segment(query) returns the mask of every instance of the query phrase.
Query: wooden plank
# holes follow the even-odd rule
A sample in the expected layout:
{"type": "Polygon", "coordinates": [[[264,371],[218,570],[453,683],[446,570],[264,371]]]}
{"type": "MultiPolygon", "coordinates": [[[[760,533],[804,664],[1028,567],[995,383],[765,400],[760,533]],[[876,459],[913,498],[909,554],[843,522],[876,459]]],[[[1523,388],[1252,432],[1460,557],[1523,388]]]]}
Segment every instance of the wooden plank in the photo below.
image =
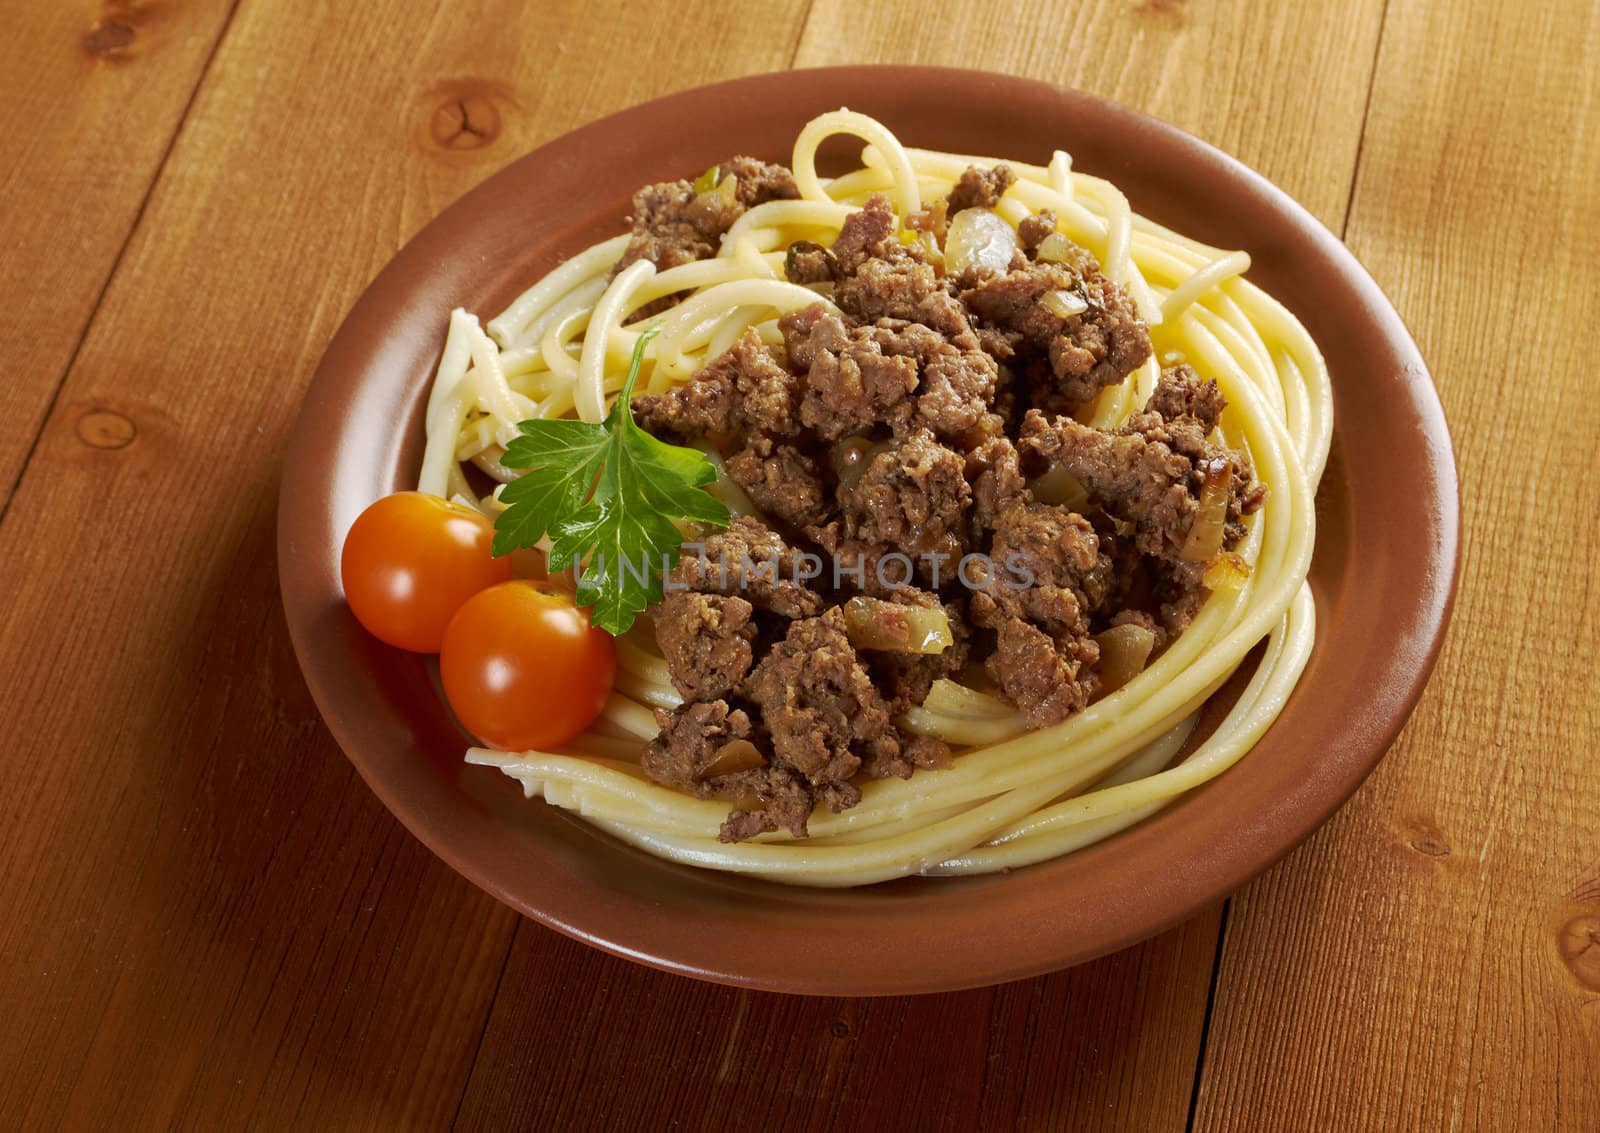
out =
{"type": "Polygon", "coordinates": [[[790,1130],[916,1129],[920,1130],[1125,1128],[1147,1130],[1182,1128],[1195,1064],[1162,1056],[1175,1030],[1197,1037],[1215,949],[1215,914],[1196,918],[1140,947],[1049,977],[960,993],[881,999],[804,998],[736,990],[651,972],[561,938],[530,923],[520,930],[460,1115],[460,1128],[790,1130]]]}
{"type": "Polygon", "coordinates": [[[1453,431],[1465,493],[1463,577],[1450,636],[1433,682],[1403,738],[1352,803],[1307,846],[1234,901],[1199,1106],[1198,1128],[1481,1129],[1594,1129],[1600,1118],[1600,895],[1597,681],[1594,670],[1597,467],[1592,452],[1600,420],[1588,330],[1600,323],[1600,95],[1591,66],[1600,53],[1600,10],[1577,2],[1535,7],[1501,0],[1476,6],[1472,18],[1434,4],[1390,6],[1349,231],[1350,244],[1394,298],[1431,363],[1453,431]]]}
{"type": "MultiPolygon", "coordinates": [[[[461,1112],[468,1127],[618,1125],[671,1119],[685,1128],[897,1126],[966,1129],[981,1123],[995,1127],[1153,1130],[1182,1128],[1189,1110],[1220,916],[1212,909],[1177,931],[1098,963],[1004,988],[921,999],[804,1002],[671,980],[573,950],[575,946],[530,924],[520,931],[461,1112]]],[[[817,0],[801,37],[796,63],[915,62],[1012,71],[1104,93],[1207,135],[1274,175],[1331,224],[1343,222],[1381,3],[1354,4],[1335,16],[1316,17],[1293,7],[1252,2],[1190,8],[1099,3],[1049,8],[1021,3],[941,9],[933,20],[925,6],[817,0]],[[1319,141],[1308,145],[1305,115],[1272,114],[1282,106],[1310,107],[1319,141]],[[1328,59],[1318,38],[1333,33],[1354,45],[1328,59]],[[1327,85],[1348,97],[1318,100],[1327,85]]]]}
{"type": "Polygon", "coordinates": [[[88,0],[7,5],[5,35],[0,37],[0,198],[7,202],[0,212],[0,295],[0,342],[5,349],[6,373],[0,391],[0,513],[5,508],[38,429],[234,4],[231,0],[204,0],[184,6],[104,4],[88,0]]]}
{"type": "Polygon", "coordinates": [[[1199,4],[1176,0],[1105,0],[1076,4],[1005,0],[938,10],[914,2],[862,5],[843,0],[818,0],[800,44],[795,65],[894,62],[951,66],[1033,77],[1095,93],[1157,116],[1223,148],[1275,181],[1337,232],[1344,221],[1383,0],[1351,0],[1339,5],[1298,5],[1262,0],[1199,4]]]}
{"type": "Polygon", "coordinates": [[[409,234],[472,184],[553,133],[671,88],[783,64],[799,26],[799,3],[738,27],[707,20],[645,20],[617,0],[526,6],[509,0],[443,8],[391,0],[384,4],[241,7],[41,435],[0,531],[0,717],[6,724],[0,799],[0,1006],[0,1113],[22,1127],[312,1127],[444,1125],[455,1111],[518,918],[447,870],[390,819],[333,746],[304,690],[278,609],[272,542],[278,466],[301,394],[327,339],[357,293],[409,234]]]}

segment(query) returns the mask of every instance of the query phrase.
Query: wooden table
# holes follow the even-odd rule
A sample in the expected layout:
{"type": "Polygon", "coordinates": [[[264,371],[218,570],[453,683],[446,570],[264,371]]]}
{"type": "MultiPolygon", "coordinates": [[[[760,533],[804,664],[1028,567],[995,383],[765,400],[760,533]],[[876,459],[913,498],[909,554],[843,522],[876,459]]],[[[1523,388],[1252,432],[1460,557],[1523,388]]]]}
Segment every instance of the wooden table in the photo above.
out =
{"type": "Polygon", "coordinates": [[[974,6],[791,0],[759,5],[601,0],[460,4],[8,1],[0,54],[0,343],[0,735],[0,1126],[37,1128],[445,1126],[756,1128],[1600,1129],[1600,766],[1593,559],[1600,550],[1600,386],[1591,335],[1600,327],[1600,12],[1587,0],[1285,4],[1269,0],[997,0],[974,6]],[[608,957],[524,920],[453,874],[390,818],[332,743],[300,679],[278,603],[272,535],[279,465],[300,398],[323,347],[364,284],[410,235],[454,198],[528,148],[597,116],[684,86],[774,68],[871,61],[930,62],[1027,74],[1105,94],[1190,129],[1261,169],[1343,236],[1396,302],[1430,360],[1458,444],[1466,550],[1454,624],[1433,682],[1400,741],[1358,796],[1309,842],[1230,901],[1141,946],[1044,979],[952,995],[877,1001],[784,998],[694,983],[608,957]]]}

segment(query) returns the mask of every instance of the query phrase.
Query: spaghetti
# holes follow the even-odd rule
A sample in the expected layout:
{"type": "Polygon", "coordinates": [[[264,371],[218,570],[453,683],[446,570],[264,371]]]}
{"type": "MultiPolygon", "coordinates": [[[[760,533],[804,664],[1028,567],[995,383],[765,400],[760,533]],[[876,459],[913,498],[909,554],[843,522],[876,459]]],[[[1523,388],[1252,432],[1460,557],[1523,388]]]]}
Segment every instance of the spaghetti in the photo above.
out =
{"type": "MultiPolygon", "coordinates": [[[[1315,609],[1306,580],[1315,538],[1313,497],[1327,454],[1333,425],[1328,375],[1318,349],[1296,318],[1245,278],[1249,255],[1208,247],[1136,214],[1116,186],[1074,170],[1059,150],[1044,167],[1005,162],[1017,176],[992,211],[1012,227],[1048,209],[1064,236],[1095,253],[1107,277],[1124,288],[1149,329],[1155,355],[1078,413],[1085,424],[1113,429],[1141,409],[1158,384],[1161,359],[1181,358],[1217,383],[1229,406],[1218,425],[1222,442],[1247,454],[1268,495],[1234,551],[1249,568],[1215,584],[1192,623],[1132,680],[1061,722],[1030,732],[1020,711],[991,694],[943,679],[898,721],[904,731],[939,738],[958,751],[950,768],[864,783],[858,805],[838,813],[815,812],[805,839],[778,829],[732,845],[717,840],[726,805],[656,784],[640,769],[639,752],[658,730],[652,710],[682,704],[646,622],[618,641],[618,684],[596,726],[559,751],[514,753],[473,748],[466,760],[499,769],[537,796],[648,852],[693,865],[808,885],[855,886],[911,874],[968,874],[1017,867],[1063,854],[1121,831],[1235,764],[1270,726],[1295,686],[1315,639],[1315,609]],[[1240,697],[1211,735],[1174,766],[1202,706],[1263,640],[1264,654],[1240,697]]],[[[484,328],[471,314],[455,310],[427,405],[427,444],[418,487],[498,513],[496,493],[479,499],[463,469],[469,465],[502,484],[515,476],[498,461],[523,418],[572,416],[598,422],[646,323],[639,310],[676,295],[645,351],[639,389],[659,393],[681,384],[751,330],[769,346],[782,343],[778,318],[829,299],[820,290],[784,279],[785,252],[796,241],[829,241],[872,194],[887,194],[901,220],[950,191],[966,168],[998,161],[904,147],[883,125],[861,114],[838,110],[809,122],[796,142],[791,163],[800,198],[756,204],[734,221],[715,256],[661,270],[643,259],[611,274],[629,239],[625,234],[596,245],[549,273],[484,328]],[[837,133],[863,140],[862,167],[830,180],[816,172],[817,146],[837,133]]],[[[716,490],[737,514],[755,507],[725,474],[716,490]]]]}

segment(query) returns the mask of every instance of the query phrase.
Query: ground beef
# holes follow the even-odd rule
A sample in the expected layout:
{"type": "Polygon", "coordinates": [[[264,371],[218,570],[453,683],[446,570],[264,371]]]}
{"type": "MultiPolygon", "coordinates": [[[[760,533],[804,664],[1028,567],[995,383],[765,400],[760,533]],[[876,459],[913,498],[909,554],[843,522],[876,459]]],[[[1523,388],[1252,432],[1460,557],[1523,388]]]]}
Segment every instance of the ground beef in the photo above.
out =
{"type": "Polygon", "coordinates": [[[951,338],[921,323],[886,317],[852,327],[819,304],[792,313],[779,321],[790,366],[806,374],[806,388],[799,411],[803,424],[828,440],[883,425],[898,434],[919,423],[947,441],[965,437],[981,426],[998,378],[997,366],[966,329],[951,338]]]}
{"type": "Polygon", "coordinates": [[[1105,278],[1090,253],[1074,245],[1075,256],[1071,263],[1016,261],[1008,272],[984,275],[968,273],[962,277],[960,296],[987,333],[983,344],[1003,359],[1026,354],[1047,358],[1056,384],[1035,402],[1059,414],[1095,396],[1101,389],[1118,382],[1151,356],[1149,335],[1125,289],[1105,278]],[[1061,291],[1088,304],[1082,313],[1062,317],[1043,302],[1045,295],[1061,291]]]}
{"type": "Polygon", "coordinates": [[[834,301],[847,316],[859,323],[871,323],[884,318],[919,323],[949,337],[972,330],[965,310],[950,292],[916,245],[902,245],[894,236],[898,223],[888,199],[879,193],[869,198],[862,210],[849,216],[832,248],[836,268],[834,301]]]}
{"type": "Polygon", "coordinates": [[[1100,500],[1108,512],[1133,527],[1134,544],[1140,552],[1157,558],[1176,560],[1195,518],[1203,471],[1218,460],[1228,467],[1230,499],[1223,547],[1232,547],[1245,534],[1241,519],[1261,507],[1266,489],[1255,479],[1247,455],[1206,439],[1225,405],[1213,382],[1203,382],[1186,366],[1166,372],[1145,409],[1120,430],[1108,433],[1063,417],[1047,423],[1039,411],[1030,411],[1023,422],[1019,447],[1025,458],[1064,468],[1100,500]]]}
{"type": "Polygon", "coordinates": [[[1224,546],[1232,548],[1244,536],[1243,517],[1257,511],[1265,499],[1266,488],[1256,479],[1247,453],[1210,442],[1209,436],[1216,427],[1226,403],[1214,381],[1201,379],[1188,365],[1180,365],[1165,371],[1145,408],[1129,420],[1124,431],[1167,446],[1171,450],[1188,458],[1193,469],[1215,460],[1227,461],[1230,474],[1230,495],[1224,546]]]}
{"type": "Polygon", "coordinates": [[[795,382],[753,331],[748,331],[733,346],[703,367],[690,381],[666,393],[634,396],[632,407],[636,422],[652,433],[681,441],[712,434],[730,434],[748,427],[777,436],[791,436],[800,430],[795,382]]]}
{"type": "MultiPolygon", "coordinates": [[[[891,723],[892,704],[884,699],[864,661],[849,642],[841,609],[833,606],[820,617],[792,623],[784,640],[775,645],[752,673],[748,691],[770,733],[774,764],[802,775],[816,796],[836,811],[853,804],[860,796],[847,780],[859,770],[872,778],[909,776],[914,768],[948,766],[949,746],[932,737],[908,736],[891,723]]],[[[740,825],[748,827],[754,820],[741,818],[740,825]]]]}
{"type": "Polygon", "coordinates": [[[931,234],[942,248],[947,235],[948,223],[948,198],[940,197],[922,209],[912,213],[904,218],[905,228],[910,231],[931,234]]]}
{"type": "Polygon", "coordinates": [[[1018,447],[1025,457],[1040,456],[1050,465],[1064,468],[1103,503],[1107,511],[1134,527],[1136,546],[1143,553],[1159,557],[1175,556],[1187,536],[1197,504],[1190,483],[1193,466],[1190,460],[1160,443],[1136,434],[1104,432],[1062,416],[1048,423],[1036,409],[1026,415],[1018,447]]]}
{"type": "Polygon", "coordinates": [[[872,456],[854,485],[841,485],[838,495],[846,538],[886,547],[918,559],[925,555],[944,555],[950,564],[959,560],[965,549],[966,515],[972,492],[965,478],[965,457],[942,444],[927,430],[917,430],[872,456]]]}
{"type": "Polygon", "coordinates": [[[752,643],[758,630],[753,621],[754,606],[742,597],[680,591],[668,593],[651,611],[658,645],[666,660],[673,685],[687,701],[708,701],[727,696],[742,681],[753,663],[752,643]]]}
{"type": "Polygon", "coordinates": [[[909,254],[893,239],[897,226],[896,216],[887,197],[881,194],[873,194],[862,209],[850,215],[844,222],[831,250],[840,276],[853,275],[869,258],[904,258],[909,254]]]}
{"type": "Polygon", "coordinates": [[[1031,410],[1023,422],[1019,447],[1025,463],[1059,466],[1075,475],[1117,530],[1107,605],[1118,612],[1112,620],[1131,609],[1139,623],[1158,630],[1157,647],[1163,646],[1191,623],[1209,593],[1202,582],[1206,563],[1185,560],[1181,554],[1195,519],[1203,477],[1207,471],[1227,470],[1229,495],[1222,546],[1231,549],[1246,535],[1243,518],[1261,507],[1266,488],[1255,479],[1247,455],[1209,439],[1226,405],[1214,383],[1202,380],[1188,366],[1178,366],[1165,373],[1144,409],[1117,432],[1095,430],[1063,417],[1047,423],[1041,414],[1031,410]]]}
{"type": "Polygon", "coordinates": [[[963,209],[973,207],[994,208],[1017,178],[1009,166],[1003,163],[987,169],[972,165],[965,170],[947,196],[946,216],[953,216],[963,209]]]}
{"type": "Polygon", "coordinates": [[[973,623],[996,632],[997,650],[986,663],[1005,697],[1024,711],[1033,727],[1055,722],[1086,705],[1095,688],[1093,669],[1099,652],[1090,635],[1090,611],[1105,598],[1112,563],[1101,551],[1097,535],[1088,520],[1062,507],[1018,500],[1003,508],[996,518],[987,587],[972,595],[970,606],[973,623]]]}
{"type": "Polygon", "coordinates": [[[971,513],[975,545],[979,533],[991,529],[1002,510],[1012,503],[1028,498],[1027,484],[1021,472],[1019,455],[1013,443],[1004,436],[997,436],[966,454],[965,474],[972,487],[973,508],[971,513]]]}
{"type": "Polygon", "coordinates": [[[819,304],[779,320],[790,364],[804,367],[806,382],[799,409],[801,423],[829,441],[882,423],[903,427],[914,411],[910,397],[918,382],[915,357],[884,352],[884,340],[867,327],[846,327],[839,317],[827,312],[819,304]]]}
{"type": "Polygon", "coordinates": [[[761,717],[770,734],[774,756],[806,776],[813,783],[848,780],[867,758],[899,751],[888,707],[847,637],[842,610],[836,605],[818,617],[792,622],[785,639],[774,646],[754,669],[747,684],[751,700],[761,709],[761,717]]]}
{"type": "MultiPolygon", "coordinates": [[[[772,762],[757,768],[720,775],[709,774],[723,745],[736,740],[753,741],[761,738],[748,713],[720,699],[706,702],[690,702],[673,709],[657,709],[655,715],[660,731],[641,754],[641,768],[652,781],[687,791],[699,798],[724,798],[740,804],[724,823],[719,837],[724,842],[737,841],[770,830],[786,828],[798,837],[806,834],[806,823],[818,797],[807,780],[792,769],[772,762]]],[[[842,803],[850,797],[848,792],[834,792],[832,797],[842,803]]]]}
{"type": "Polygon", "coordinates": [[[742,487],[762,513],[783,520],[797,528],[825,523],[834,510],[831,491],[825,485],[822,472],[815,460],[792,445],[776,442],[766,435],[757,433],[747,437],[744,446],[726,459],[727,474],[742,487]]]}
{"type": "MultiPolygon", "coordinates": [[[[735,797],[753,809],[734,809],[723,822],[718,841],[732,844],[772,830],[785,829],[799,838],[807,834],[807,821],[816,804],[816,795],[803,776],[783,768],[774,767],[764,771],[745,773],[731,779],[726,797],[735,797]]],[[[848,792],[838,791],[831,796],[838,801],[832,808],[837,811],[854,804],[848,792]]],[[[856,801],[860,794],[848,783],[840,785],[854,792],[856,801]]]]}
{"type": "Polygon", "coordinates": [[[949,337],[971,332],[971,325],[963,305],[947,291],[931,265],[906,253],[889,258],[867,259],[857,271],[836,285],[833,297],[839,308],[858,322],[871,322],[885,318],[921,323],[949,337]]]}
{"type": "Polygon", "coordinates": [[[1109,590],[1112,562],[1100,549],[1100,541],[1090,521],[1062,506],[1018,501],[1004,507],[996,518],[990,555],[1003,582],[992,591],[999,605],[1015,616],[1024,616],[1050,630],[1070,629],[1082,621],[1079,611],[1099,607],[1109,590]],[[1070,615],[1061,613],[1064,604],[1072,608],[1070,615]]]}
{"type": "Polygon", "coordinates": [[[1177,637],[1193,622],[1210,591],[1202,584],[1206,563],[1177,560],[1165,560],[1151,565],[1154,578],[1153,594],[1158,614],[1159,626],[1164,632],[1164,641],[1177,637]]]}
{"type": "Polygon", "coordinates": [[[731,708],[724,699],[686,703],[672,710],[660,709],[655,713],[660,732],[645,748],[641,756],[641,767],[651,779],[665,784],[684,787],[704,797],[717,789],[704,773],[722,744],[737,739],[748,739],[755,733],[752,723],[746,711],[731,708]]]}
{"type": "Polygon", "coordinates": [[[1146,407],[1131,417],[1123,431],[1141,436],[1148,441],[1161,443],[1194,463],[1208,457],[1207,437],[1217,425],[1224,402],[1214,382],[1201,382],[1190,367],[1182,366],[1166,372],[1146,407]]]}
{"type": "MultiPolygon", "coordinates": [[[[907,586],[920,580],[931,585],[932,576],[927,564],[914,560],[909,567],[901,554],[888,547],[847,536],[840,521],[836,519],[823,525],[805,528],[806,537],[823,549],[830,561],[827,576],[831,581],[837,579],[841,590],[891,600],[907,586]]],[[[947,579],[953,576],[954,563],[944,562],[938,566],[942,576],[947,579]]]]}
{"type": "Polygon", "coordinates": [[[1046,209],[1022,219],[1018,226],[1019,241],[1025,252],[1032,253],[1049,236],[1055,232],[1058,223],[1056,215],[1052,210],[1046,209]]]}
{"type": "Polygon", "coordinates": [[[1037,728],[1057,723],[1087,706],[1098,684],[1093,667],[1098,660],[1098,648],[1091,637],[1081,635],[1061,644],[1038,627],[1018,618],[1002,619],[997,630],[995,651],[985,664],[1006,698],[1022,710],[1030,727],[1037,728]]]}
{"type": "Polygon", "coordinates": [[[631,214],[632,238],[613,271],[645,258],[663,270],[715,255],[721,238],[746,209],[771,200],[798,198],[799,191],[788,169],[741,155],[719,165],[716,181],[719,187],[727,176],[735,178],[732,201],[716,189],[698,193],[686,179],[647,186],[634,195],[631,214]]]}
{"type": "Polygon", "coordinates": [[[764,162],[749,156],[735,156],[719,166],[718,181],[729,175],[736,177],[736,194],[739,203],[745,210],[770,201],[799,199],[800,193],[792,173],[788,168],[780,164],[764,162]]]}
{"type": "Polygon", "coordinates": [[[1190,417],[1202,426],[1203,434],[1208,434],[1217,427],[1226,404],[1215,381],[1203,380],[1188,364],[1180,364],[1164,371],[1143,412],[1156,414],[1169,421],[1190,417]]]}
{"type": "Polygon", "coordinates": [[[808,587],[807,580],[816,576],[821,564],[811,563],[757,519],[742,516],[734,518],[726,529],[708,536],[700,546],[689,545],[665,583],[666,589],[684,589],[704,593],[738,595],[759,608],[790,618],[809,617],[819,613],[825,605],[820,595],[808,587]]]}
{"type": "Polygon", "coordinates": [[[993,358],[983,351],[974,335],[964,330],[919,352],[921,389],[916,408],[917,420],[942,439],[958,441],[981,429],[988,412],[988,403],[994,395],[998,378],[998,368],[993,358]]]}
{"type": "Polygon", "coordinates": [[[804,285],[831,283],[837,279],[840,273],[836,256],[830,249],[809,241],[797,241],[788,248],[785,261],[785,276],[791,282],[804,285]]]}
{"type": "Polygon", "coordinates": [[[863,769],[870,778],[908,778],[918,769],[940,769],[950,767],[953,762],[950,747],[946,742],[934,736],[901,732],[898,747],[889,752],[869,757],[863,769]]]}

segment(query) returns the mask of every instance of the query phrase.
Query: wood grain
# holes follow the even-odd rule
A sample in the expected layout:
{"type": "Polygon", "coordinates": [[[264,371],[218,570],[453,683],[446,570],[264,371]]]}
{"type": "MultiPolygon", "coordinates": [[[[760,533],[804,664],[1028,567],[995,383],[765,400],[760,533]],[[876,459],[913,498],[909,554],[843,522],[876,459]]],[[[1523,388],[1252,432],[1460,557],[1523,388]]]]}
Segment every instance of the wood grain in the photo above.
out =
{"type": "Polygon", "coordinates": [[[0,1028],[0,1111],[10,1126],[95,1128],[344,1125],[441,1127],[456,1108],[518,918],[453,874],[393,823],[328,738],[298,674],[278,608],[272,538],[278,461],[302,391],[326,340],[357,293],[414,229],[497,166],[570,125],[685,84],[784,64],[793,36],[767,40],[773,24],[723,30],[644,18],[635,4],[422,6],[397,2],[380,5],[243,6],[219,51],[0,526],[0,716],[9,740],[0,756],[0,958],[0,1001],[12,1023],[0,1028]],[[657,51],[674,67],[638,67],[657,51]]]}
{"type": "Polygon", "coordinates": [[[1478,5],[1471,20],[1433,5],[1393,4],[1388,17],[1349,231],[1350,244],[1398,303],[1431,363],[1451,422],[1465,491],[1463,572],[1456,613],[1438,673],[1403,738],[1353,803],[1291,859],[1234,900],[1198,1113],[1200,1129],[1595,1129],[1600,1122],[1600,784],[1594,763],[1599,685],[1593,668],[1595,515],[1600,483],[1592,451],[1600,417],[1588,329],[1600,324],[1600,94],[1591,67],[1600,50],[1600,14],[1591,6],[1534,7],[1506,2],[1478,5]]]}
{"type": "Polygon", "coordinates": [[[0,69],[6,95],[0,102],[0,218],[0,342],[5,348],[6,373],[0,388],[0,509],[3,513],[39,427],[232,8],[234,0],[201,0],[178,8],[158,4],[57,0],[45,4],[5,4],[5,32],[0,37],[0,69]]]}
{"type": "Polygon", "coordinates": [[[667,1128],[719,1130],[916,1129],[1179,1129],[1184,1123],[1216,937],[1214,916],[1202,916],[1141,946],[1064,973],[970,992],[873,1000],[790,997],[721,988],[651,972],[555,937],[529,923],[520,930],[459,1118],[463,1129],[667,1128]]]}

